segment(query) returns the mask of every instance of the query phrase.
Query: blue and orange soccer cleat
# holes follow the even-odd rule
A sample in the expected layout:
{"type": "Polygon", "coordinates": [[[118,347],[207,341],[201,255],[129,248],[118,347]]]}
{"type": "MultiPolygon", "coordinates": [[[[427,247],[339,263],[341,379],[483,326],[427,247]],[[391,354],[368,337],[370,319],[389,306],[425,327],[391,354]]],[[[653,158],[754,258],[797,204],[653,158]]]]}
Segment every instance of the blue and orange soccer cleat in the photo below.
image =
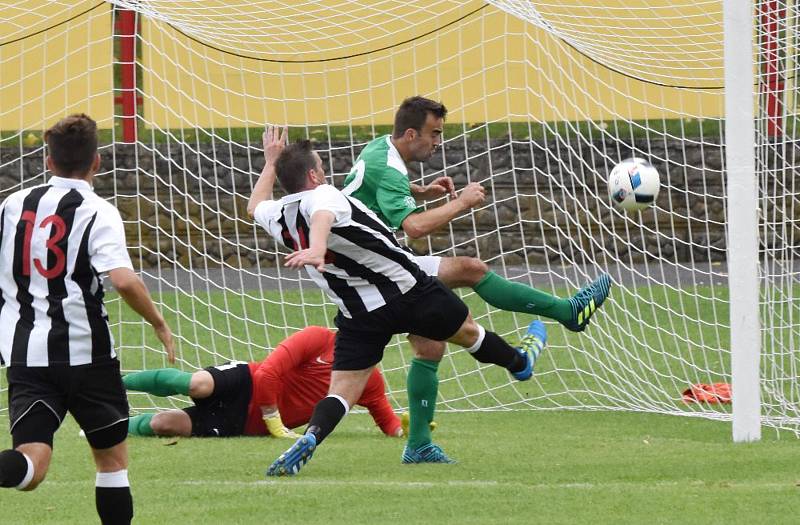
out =
{"type": "Polygon", "coordinates": [[[402,456],[402,464],[434,463],[453,464],[457,462],[446,455],[439,446],[432,443],[429,443],[416,449],[409,449],[408,446],[405,447],[402,456]]]}
{"type": "Polygon", "coordinates": [[[535,320],[530,323],[525,336],[523,337],[517,350],[526,360],[526,366],[523,370],[516,372],[511,372],[512,377],[520,381],[525,381],[531,379],[534,369],[535,363],[545,346],[547,338],[545,325],[539,320],[535,320]]]}
{"type": "Polygon", "coordinates": [[[307,434],[300,437],[287,451],[282,454],[272,463],[267,471],[267,476],[289,476],[297,474],[303,465],[305,465],[312,456],[316,446],[316,437],[312,434],[307,434]]]}
{"type": "Polygon", "coordinates": [[[580,332],[584,330],[589,323],[590,319],[597,309],[601,306],[608,296],[611,286],[611,280],[608,274],[602,274],[594,281],[581,288],[573,297],[569,299],[572,309],[572,318],[567,322],[561,322],[565,327],[574,332],[580,332]]]}

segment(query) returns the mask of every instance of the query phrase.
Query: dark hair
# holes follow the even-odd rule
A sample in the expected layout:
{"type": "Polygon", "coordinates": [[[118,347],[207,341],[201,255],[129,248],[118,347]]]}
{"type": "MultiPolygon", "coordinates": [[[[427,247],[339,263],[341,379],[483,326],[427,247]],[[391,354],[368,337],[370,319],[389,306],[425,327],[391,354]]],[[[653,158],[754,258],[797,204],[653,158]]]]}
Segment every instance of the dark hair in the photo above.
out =
{"type": "Polygon", "coordinates": [[[445,119],[447,114],[447,108],[441,103],[419,96],[414,96],[404,100],[396,112],[393,131],[393,138],[399,138],[404,134],[407,129],[414,129],[420,133],[429,113],[434,115],[435,117],[445,119]]]}
{"type": "Polygon", "coordinates": [[[301,140],[286,147],[279,156],[275,164],[275,168],[278,180],[282,188],[289,194],[296,193],[304,189],[306,182],[306,176],[308,171],[316,168],[316,160],[313,154],[314,151],[310,140],[301,140]]]}
{"type": "Polygon", "coordinates": [[[70,115],[55,124],[45,132],[44,137],[48,147],[48,153],[59,174],[68,177],[73,175],[84,176],[89,170],[94,162],[98,144],[97,123],[84,113],[70,115]]]}

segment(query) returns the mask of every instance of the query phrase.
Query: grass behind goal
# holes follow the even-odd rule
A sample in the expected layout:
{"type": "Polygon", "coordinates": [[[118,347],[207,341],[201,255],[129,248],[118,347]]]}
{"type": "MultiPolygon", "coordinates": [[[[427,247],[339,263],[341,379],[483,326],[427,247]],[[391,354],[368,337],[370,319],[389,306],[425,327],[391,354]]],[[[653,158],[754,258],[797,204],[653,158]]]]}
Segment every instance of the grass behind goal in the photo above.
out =
{"type": "MultiPolygon", "coordinates": [[[[506,371],[492,365],[482,365],[451,344],[440,366],[439,410],[459,410],[557,408],[642,410],[669,413],[697,412],[708,408],[682,403],[680,393],[694,383],[729,382],[723,371],[730,370],[727,328],[720,329],[719,319],[727,320],[727,288],[702,285],[681,289],[662,287],[613,288],[612,299],[604,305],[584,334],[573,334],[554,322],[548,322],[548,346],[537,364],[534,380],[523,383],[514,382],[506,371]]],[[[169,293],[155,295],[180,342],[178,367],[189,371],[230,360],[259,361],[284,337],[311,323],[331,327],[336,308],[326,303],[320,291],[314,288],[234,292],[194,291],[193,295],[169,293]]],[[[153,334],[134,313],[111,297],[109,309],[116,339],[122,343],[123,370],[128,371],[169,366],[153,334]]],[[[464,298],[477,321],[515,345],[523,334],[531,316],[494,310],[472,293],[464,298]]],[[[405,380],[412,353],[403,337],[396,336],[386,349],[382,366],[391,400],[396,408],[406,407],[405,380]]],[[[139,394],[130,395],[133,408],[176,406],[176,400],[167,401],[139,394]]],[[[727,412],[727,407],[711,407],[718,413],[727,412]]],[[[555,293],[566,296],[566,289],[555,293]]]]}

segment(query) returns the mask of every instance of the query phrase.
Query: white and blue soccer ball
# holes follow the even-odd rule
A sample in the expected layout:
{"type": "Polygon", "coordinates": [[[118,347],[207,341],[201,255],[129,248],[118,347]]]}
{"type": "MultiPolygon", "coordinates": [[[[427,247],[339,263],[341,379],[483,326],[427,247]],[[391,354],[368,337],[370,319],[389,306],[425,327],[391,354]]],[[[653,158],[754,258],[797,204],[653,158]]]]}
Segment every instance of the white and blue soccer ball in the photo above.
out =
{"type": "Polygon", "coordinates": [[[640,210],[652,205],[657,198],[660,188],[660,176],[657,170],[647,161],[641,158],[628,158],[615,165],[608,177],[608,189],[609,197],[614,205],[619,209],[630,211],[640,210]]]}

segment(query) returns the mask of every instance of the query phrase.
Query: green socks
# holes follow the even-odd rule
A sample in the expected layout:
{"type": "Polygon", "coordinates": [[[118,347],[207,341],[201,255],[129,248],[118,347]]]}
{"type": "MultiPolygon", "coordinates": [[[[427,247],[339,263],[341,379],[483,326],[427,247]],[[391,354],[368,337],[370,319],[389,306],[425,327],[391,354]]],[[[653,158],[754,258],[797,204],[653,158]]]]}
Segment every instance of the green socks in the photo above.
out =
{"type": "Polygon", "coordinates": [[[438,370],[439,362],[413,358],[407,377],[407,386],[410,422],[408,441],[407,445],[411,450],[427,444],[431,443],[431,435],[430,424],[433,420],[438,390],[438,370]]]}
{"type": "Polygon", "coordinates": [[[135,436],[154,436],[155,434],[149,423],[155,414],[142,414],[130,418],[128,425],[128,434],[135,436]]]}
{"type": "Polygon", "coordinates": [[[178,394],[189,395],[189,390],[192,374],[188,372],[184,372],[173,368],[165,368],[163,369],[149,370],[127,374],[123,378],[123,382],[127,390],[143,391],[161,397],[178,394]]]}
{"type": "Polygon", "coordinates": [[[542,316],[562,322],[569,322],[572,318],[572,309],[568,300],[559,298],[520,283],[511,282],[495,273],[490,271],[473,288],[484,301],[498,309],[542,316]]]}

